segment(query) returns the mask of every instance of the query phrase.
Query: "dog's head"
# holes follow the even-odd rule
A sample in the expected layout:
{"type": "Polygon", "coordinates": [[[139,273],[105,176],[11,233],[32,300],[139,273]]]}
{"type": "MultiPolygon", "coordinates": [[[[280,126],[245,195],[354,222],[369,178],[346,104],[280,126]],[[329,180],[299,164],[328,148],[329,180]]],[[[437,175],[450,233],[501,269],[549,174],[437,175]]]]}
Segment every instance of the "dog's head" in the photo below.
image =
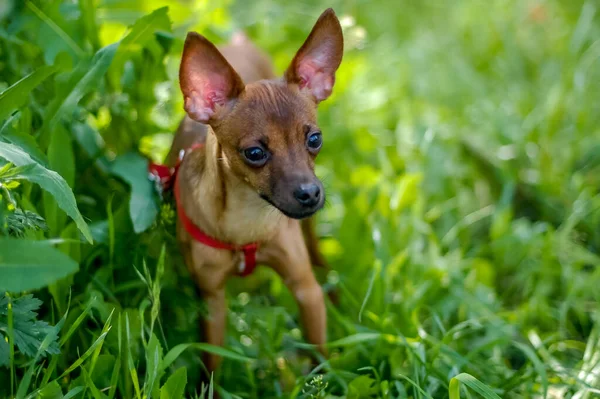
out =
{"type": "Polygon", "coordinates": [[[317,124],[316,111],[317,105],[331,94],[335,78],[335,73],[341,62],[343,50],[343,37],[339,22],[332,9],[328,9],[319,18],[305,42],[297,52],[282,79],[260,81],[245,85],[236,72],[212,43],[198,33],[189,33],[185,42],[180,71],[180,84],[184,97],[186,113],[193,119],[211,126],[222,149],[223,162],[239,179],[249,185],[263,198],[289,217],[302,218],[310,216],[323,206],[325,196],[322,184],[314,173],[314,161],[322,146],[322,134],[317,124]]]}

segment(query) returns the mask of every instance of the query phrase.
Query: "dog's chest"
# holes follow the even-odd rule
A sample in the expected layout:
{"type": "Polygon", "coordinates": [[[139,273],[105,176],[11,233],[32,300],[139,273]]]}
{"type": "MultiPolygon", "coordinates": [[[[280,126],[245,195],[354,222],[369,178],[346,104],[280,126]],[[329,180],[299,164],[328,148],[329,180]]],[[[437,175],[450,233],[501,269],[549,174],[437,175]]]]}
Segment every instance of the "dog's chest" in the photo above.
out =
{"type": "Polygon", "coordinates": [[[219,228],[225,236],[230,237],[235,243],[240,245],[252,242],[262,242],[270,239],[273,235],[278,225],[284,217],[281,212],[259,197],[256,193],[249,190],[237,190],[236,195],[228,196],[226,212],[223,213],[221,222],[219,228]]]}

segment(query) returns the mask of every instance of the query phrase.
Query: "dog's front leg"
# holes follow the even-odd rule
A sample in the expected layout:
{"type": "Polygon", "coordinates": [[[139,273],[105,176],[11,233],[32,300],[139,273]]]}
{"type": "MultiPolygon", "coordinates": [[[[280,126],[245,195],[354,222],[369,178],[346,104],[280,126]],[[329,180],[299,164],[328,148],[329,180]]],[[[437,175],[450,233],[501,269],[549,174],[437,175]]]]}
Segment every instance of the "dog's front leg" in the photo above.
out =
{"type": "Polygon", "coordinates": [[[308,342],[317,345],[320,352],[326,356],[326,350],[324,346],[326,342],[326,312],[323,292],[313,273],[309,255],[298,220],[290,220],[282,226],[271,247],[267,249],[266,257],[269,263],[281,277],[288,288],[294,296],[299,308],[302,325],[308,342]]]}
{"type": "Polygon", "coordinates": [[[305,332],[307,341],[318,346],[319,351],[326,356],[326,350],[324,346],[326,342],[326,312],[323,291],[311,271],[307,275],[298,280],[293,279],[285,282],[288,287],[294,296],[298,305],[302,322],[305,332]]]}
{"type": "MultiPolygon", "coordinates": [[[[202,295],[207,305],[208,313],[202,320],[202,328],[204,335],[204,339],[206,343],[217,346],[223,346],[225,335],[227,308],[224,288],[218,290],[209,292],[203,291],[202,295]]],[[[221,361],[221,357],[211,353],[205,352],[203,356],[203,361],[209,372],[214,372],[219,366],[221,361]]]]}
{"type": "MultiPolygon", "coordinates": [[[[220,265],[226,264],[229,260],[222,251],[207,248],[201,244],[192,243],[187,245],[183,241],[182,252],[187,266],[194,279],[199,292],[207,307],[207,315],[201,319],[200,326],[203,334],[204,342],[221,347],[224,342],[226,326],[227,308],[225,290],[225,284],[228,270],[220,265]],[[213,262],[208,263],[205,259],[213,259],[213,262]]],[[[222,360],[219,356],[205,352],[203,356],[203,361],[209,373],[216,371],[222,360]]]]}

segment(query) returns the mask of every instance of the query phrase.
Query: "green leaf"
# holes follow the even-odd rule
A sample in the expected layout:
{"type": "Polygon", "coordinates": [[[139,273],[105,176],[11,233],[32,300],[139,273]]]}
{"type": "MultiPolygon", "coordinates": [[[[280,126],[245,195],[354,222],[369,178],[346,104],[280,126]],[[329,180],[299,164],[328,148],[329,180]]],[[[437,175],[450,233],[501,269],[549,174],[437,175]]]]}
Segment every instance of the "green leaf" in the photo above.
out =
{"type": "Polygon", "coordinates": [[[119,50],[115,58],[113,66],[114,70],[120,74],[124,63],[128,54],[133,51],[138,51],[147,44],[150,40],[154,40],[156,31],[171,31],[171,23],[168,16],[168,7],[162,7],[139,19],[134,23],[126,37],[121,42],[119,50]]]}
{"type": "Polygon", "coordinates": [[[28,100],[29,96],[33,89],[58,70],[55,66],[43,66],[14,84],[0,94],[0,121],[5,120],[14,110],[19,108],[25,104],[28,100]]]}
{"type": "MultiPolygon", "coordinates": [[[[29,211],[23,211],[20,209],[15,209],[12,213],[8,213],[6,220],[9,236],[22,237],[26,234],[26,231],[47,230],[47,227],[45,221],[41,216],[29,211]]],[[[15,176],[19,178],[19,175],[15,176]]]]}
{"type": "MultiPolygon", "coordinates": [[[[68,185],[73,189],[75,178],[75,161],[70,137],[67,131],[60,125],[52,132],[52,134],[48,150],[49,167],[63,177],[68,185]]],[[[43,196],[46,222],[53,236],[59,235],[60,232],[64,227],[66,220],[64,213],[58,211],[58,207],[56,202],[50,193],[45,192],[43,196]]]]}
{"type": "Polygon", "coordinates": [[[91,377],[89,372],[87,371],[85,367],[81,367],[82,375],[83,373],[85,383],[87,388],[89,388],[91,392],[94,399],[104,399],[105,397],[96,386],[93,381],[91,377]]]}
{"type": "Polygon", "coordinates": [[[421,388],[415,381],[408,377],[402,374],[397,375],[403,379],[409,382],[415,389],[418,393],[428,399],[432,399],[431,395],[430,395],[421,388]]]}
{"type": "Polygon", "coordinates": [[[29,173],[21,175],[26,179],[39,185],[43,189],[51,193],[59,206],[64,211],[74,220],[77,226],[89,243],[93,242],[89,228],[78,210],[75,198],[71,189],[63,178],[56,172],[48,169],[33,160],[29,155],[19,148],[11,144],[5,143],[0,143],[0,157],[5,159],[17,166],[36,164],[29,173]]]}
{"type": "Polygon", "coordinates": [[[79,58],[83,56],[84,52],[79,46],[60,25],[63,16],[58,11],[58,7],[45,7],[45,11],[39,8],[29,0],[25,0],[25,5],[44,23],[39,26],[37,34],[37,44],[44,50],[44,58],[47,63],[52,62],[60,51],[68,51],[75,58],[79,58]],[[49,13],[44,12],[49,10],[49,13]]]}
{"type": "Polygon", "coordinates": [[[187,382],[187,369],[184,367],[180,367],[168,378],[166,382],[163,386],[160,391],[160,399],[179,399],[183,398],[184,393],[187,382]]]}
{"type": "Polygon", "coordinates": [[[64,399],[70,399],[76,396],[84,390],[84,387],[82,386],[77,386],[69,391],[63,398],[64,399]]]}
{"type": "MultiPolygon", "coordinates": [[[[37,311],[43,303],[31,295],[26,295],[12,300],[13,335],[15,343],[20,352],[29,357],[35,356],[43,340],[48,334],[53,327],[44,321],[37,320],[37,311]]],[[[0,331],[8,331],[8,310],[9,298],[2,294],[0,297],[0,331]]],[[[7,344],[8,350],[7,338],[0,333],[0,365],[4,364],[8,359],[8,352],[4,356],[4,351],[1,343],[7,344]]],[[[60,353],[56,340],[50,343],[43,355],[60,353]]]]}
{"type": "Polygon", "coordinates": [[[119,349],[110,381],[110,389],[107,396],[111,399],[114,398],[116,391],[120,374],[121,366],[121,344],[120,346],[121,338],[121,334],[120,327],[121,325],[120,320],[121,320],[119,316],[119,325],[118,323],[119,331],[117,332],[119,339],[119,349]]]}
{"type": "Polygon", "coordinates": [[[180,344],[172,348],[165,356],[162,363],[162,368],[163,370],[169,367],[186,349],[190,348],[218,355],[222,357],[243,362],[248,362],[254,360],[244,356],[225,348],[205,343],[189,343],[187,344],[180,344]]]}
{"type": "Polygon", "coordinates": [[[168,14],[168,7],[165,6],[157,9],[145,16],[138,19],[133,25],[129,33],[122,41],[123,50],[130,50],[134,46],[144,46],[149,40],[153,40],[155,32],[160,31],[171,31],[171,23],[168,14]]]}
{"type": "Polygon", "coordinates": [[[48,399],[63,399],[62,389],[61,388],[57,381],[53,381],[53,382],[49,384],[39,391],[38,396],[39,398],[48,399]]]}
{"type": "Polygon", "coordinates": [[[377,388],[376,381],[368,375],[361,375],[349,383],[348,388],[347,399],[354,399],[371,398],[376,395],[378,390],[377,388]]]}
{"type": "Polygon", "coordinates": [[[73,72],[72,72],[68,81],[65,85],[65,89],[61,91],[58,97],[49,105],[45,114],[44,123],[42,130],[46,132],[52,131],[63,118],[73,111],[83,96],[93,89],[98,85],[111,63],[119,46],[119,43],[115,43],[101,49],[96,53],[91,61],[87,60],[81,61],[73,72]]]}
{"type": "Polygon", "coordinates": [[[112,173],[120,177],[128,183],[131,187],[131,196],[129,206],[130,215],[135,233],[141,233],[150,227],[153,223],[158,213],[158,206],[153,184],[148,177],[148,161],[138,154],[132,153],[128,153],[117,158],[111,167],[112,173]]]}
{"type": "Polygon", "coordinates": [[[518,342],[512,342],[518,348],[530,359],[533,364],[536,371],[540,377],[544,391],[543,397],[547,397],[548,385],[549,387],[548,379],[545,367],[543,363],[539,358],[533,349],[526,345],[522,343],[518,342]]]}
{"type": "Polygon", "coordinates": [[[0,134],[0,140],[16,145],[15,146],[22,148],[26,152],[37,162],[43,165],[43,166],[47,166],[48,161],[46,156],[40,149],[34,137],[28,134],[23,133],[11,132],[13,133],[0,134]]]}
{"type": "Polygon", "coordinates": [[[79,0],[79,7],[81,12],[83,24],[87,38],[95,49],[100,48],[100,43],[98,27],[96,21],[96,8],[93,0],[79,0]]]}
{"type": "Polygon", "coordinates": [[[501,399],[490,387],[484,384],[477,379],[471,375],[466,373],[462,373],[451,379],[450,384],[450,399],[460,399],[459,382],[461,382],[474,391],[478,393],[486,399],[501,399]]]}
{"type": "Polygon", "coordinates": [[[85,308],[71,325],[67,331],[63,336],[60,341],[60,346],[64,346],[69,339],[79,327],[81,324],[88,316],[96,299],[97,298],[93,297],[88,302],[85,308]]]}
{"type": "Polygon", "coordinates": [[[331,347],[340,347],[356,345],[376,340],[383,338],[383,334],[379,333],[356,333],[358,334],[351,335],[329,343],[328,346],[331,347]]]}
{"type": "Polygon", "coordinates": [[[131,351],[131,347],[130,343],[132,342],[131,337],[131,330],[130,326],[129,317],[127,313],[125,313],[125,326],[126,338],[125,342],[126,344],[127,366],[136,394],[136,398],[140,399],[142,398],[137,371],[134,364],[132,355],[131,351]]]}
{"type": "Polygon", "coordinates": [[[46,242],[7,238],[0,238],[0,276],[0,291],[18,292],[39,289],[77,271],[79,265],[70,258],[46,242]]]}
{"type": "Polygon", "coordinates": [[[83,355],[82,355],[70,366],[63,372],[59,378],[61,378],[67,375],[77,368],[90,356],[95,353],[95,349],[102,346],[108,332],[103,332],[86,351],[83,355]]]}
{"type": "Polygon", "coordinates": [[[18,399],[24,398],[29,388],[37,360],[46,353],[52,344],[56,342],[58,334],[64,324],[66,317],[66,313],[61,320],[53,327],[48,330],[48,332],[37,349],[34,359],[30,364],[24,376],[19,384],[16,397],[18,399]]]}
{"type": "Polygon", "coordinates": [[[10,348],[8,342],[8,338],[3,336],[4,335],[0,334],[0,367],[5,366],[9,366],[10,356],[10,348]]]}
{"type": "Polygon", "coordinates": [[[146,349],[146,362],[147,366],[146,373],[146,377],[144,387],[147,399],[151,397],[154,390],[155,383],[160,382],[161,372],[160,366],[162,362],[162,357],[163,351],[159,341],[153,333],[146,349]]]}

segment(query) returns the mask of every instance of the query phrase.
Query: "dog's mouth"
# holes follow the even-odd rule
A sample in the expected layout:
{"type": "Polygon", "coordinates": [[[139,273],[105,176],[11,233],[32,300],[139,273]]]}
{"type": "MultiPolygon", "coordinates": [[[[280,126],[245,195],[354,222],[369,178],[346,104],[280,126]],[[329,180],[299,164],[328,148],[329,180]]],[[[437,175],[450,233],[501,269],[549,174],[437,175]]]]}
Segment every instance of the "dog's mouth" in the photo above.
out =
{"type": "Polygon", "coordinates": [[[271,205],[277,209],[286,216],[290,218],[299,220],[307,218],[315,214],[319,210],[323,207],[324,200],[322,201],[314,207],[309,208],[295,209],[291,209],[287,207],[281,206],[275,203],[271,198],[266,195],[259,193],[260,197],[271,205]]]}

